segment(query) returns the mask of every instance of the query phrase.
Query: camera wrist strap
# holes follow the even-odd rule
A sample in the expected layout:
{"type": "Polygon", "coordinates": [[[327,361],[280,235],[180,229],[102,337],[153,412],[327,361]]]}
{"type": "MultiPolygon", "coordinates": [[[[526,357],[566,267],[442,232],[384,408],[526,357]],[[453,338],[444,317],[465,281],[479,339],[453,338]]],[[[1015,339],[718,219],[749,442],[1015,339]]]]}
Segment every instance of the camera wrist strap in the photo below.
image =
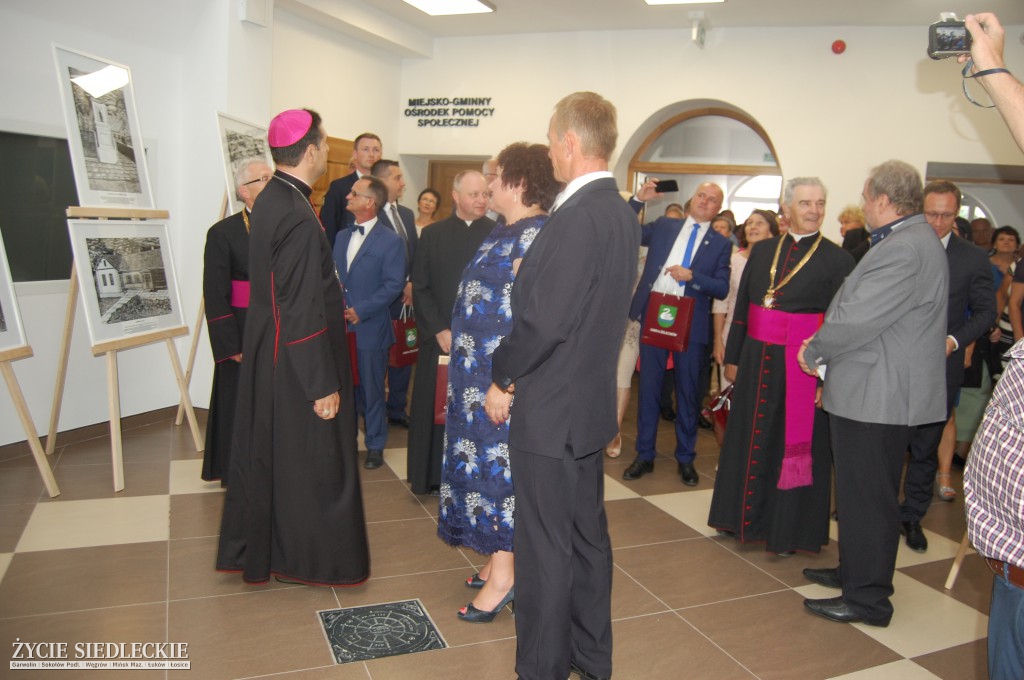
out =
{"type": "Polygon", "coordinates": [[[973,60],[969,59],[964,66],[962,73],[963,78],[962,85],[965,96],[973,105],[983,108],[994,108],[996,104],[984,105],[979,103],[972,97],[967,88],[967,80],[1000,73],[1011,73],[1007,68],[993,68],[980,71],[973,74],[968,73],[974,65],[973,60]]]}

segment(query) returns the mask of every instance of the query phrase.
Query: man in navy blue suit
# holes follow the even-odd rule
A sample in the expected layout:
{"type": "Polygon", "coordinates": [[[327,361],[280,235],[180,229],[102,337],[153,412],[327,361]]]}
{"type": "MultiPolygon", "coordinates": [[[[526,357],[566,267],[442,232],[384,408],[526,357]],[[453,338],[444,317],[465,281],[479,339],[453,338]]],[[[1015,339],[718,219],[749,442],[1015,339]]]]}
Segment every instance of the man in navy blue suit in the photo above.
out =
{"type": "MultiPolygon", "coordinates": [[[[388,203],[381,207],[378,217],[382,224],[393,230],[403,240],[406,256],[406,280],[402,295],[390,305],[391,320],[399,319],[404,306],[412,306],[412,285],[409,279],[418,238],[415,223],[415,217],[410,209],[397,203],[402,196],[406,186],[400,166],[395,160],[382,159],[374,163],[370,174],[382,180],[388,190],[388,203]]],[[[388,395],[386,403],[388,422],[408,429],[409,423],[406,411],[408,387],[413,366],[395,367],[388,365],[387,372],[388,395]]]]}
{"type": "MultiPolygon", "coordinates": [[[[643,323],[651,291],[693,297],[694,309],[687,351],[672,353],[677,404],[675,456],[682,483],[694,487],[700,479],[693,463],[701,396],[698,392],[699,374],[703,367],[710,337],[710,299],[725,299],[729,288],[731,241],[710,228],[710,221],[721,209],[724,196],[721,188],[713,183],[699,184],[690,202],[689,216],[684,220],[663,217],[642,227],[642,244],[649,247],[646,263],[630,307],[629,318],[643,323]]],[[[659,402],[669,351],[640,343],[640,382],[638,416],[637,457],[622,475],[625,480],[635,480],[653,471],[657,430],[660,413],[659,402]]],[[[654,181],[649,179],[636,195],[640,202],[655,197],[654,181]]],[[[636,209],[639,202],[631,201],[636,209]]]]}
{"type": "Polygon", "coordinates": [[[356,336],[357,359],[359,378],[356,395],[357,405],[363,406],[367,453],[366,469],[379,468],[383,463],[383,450],[387,436],[384,393],[384,381],[388,360],[388,351],[394,340],[389,309],[391,303],[400,296],[406,279],[405,253],[400,237],[378,221],[378,214],[387,201],[387,189],[383,182],[371,176],[358,179],[347,196],[348,211],[354,215],[354,225],[338,234],[333,253],[345,297],[345,319],[356,336]]]}

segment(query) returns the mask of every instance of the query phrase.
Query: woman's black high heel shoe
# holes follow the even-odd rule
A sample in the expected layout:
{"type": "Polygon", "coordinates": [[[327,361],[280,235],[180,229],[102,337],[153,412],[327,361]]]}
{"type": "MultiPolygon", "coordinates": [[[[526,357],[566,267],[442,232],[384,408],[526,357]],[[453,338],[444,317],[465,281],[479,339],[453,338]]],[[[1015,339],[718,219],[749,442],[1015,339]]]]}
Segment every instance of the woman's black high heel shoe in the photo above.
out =
{"type": "Polygon", "coordinates": [[[485,584],[487,580],[480,578],[479,571],[464,582],[467,588],[478,589],[482,588],[485,584]]]}
{"type": "MultiPolygon", "coordinates": [[[[514,602],[514,588],[512,588],[501,601],[496,608],[490,611],[482,611],[474,607],[472,603],[468,604],[457,613],[459,619],[472,623],[490,623],[505,606],[514,602]]],[[[514,614],[514,603],[513,605],[513,616],[514,614]]]]}

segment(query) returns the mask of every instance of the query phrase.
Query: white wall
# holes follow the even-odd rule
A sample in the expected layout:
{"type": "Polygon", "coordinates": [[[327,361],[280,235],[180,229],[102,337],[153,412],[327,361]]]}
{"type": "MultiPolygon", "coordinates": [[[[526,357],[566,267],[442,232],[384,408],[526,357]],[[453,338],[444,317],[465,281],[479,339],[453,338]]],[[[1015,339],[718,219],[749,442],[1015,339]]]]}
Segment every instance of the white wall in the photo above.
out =
{"type": "MultiPolygon", "coordinates": [[[[758,120],[772,139],[785,176],[819,175],[829,188],[832,211],[826,222],[838,234],[835,218],[842,205],[857,202],[868,168],[889,158],[902,158],[924,171],[926,161],[1021,164],[1023,158],[995,112],[974,107],[962,97],[959,69],[953,60],[934,62],[925,56],[926,33],[923,27],[899,28],[711,29],[703,51],[691,43],[687,30],[633,31],[436,40],[433,59],[407,59],[402,72],[402,99],[440,95],[493,97],[497,116],[475,128],[418,128],[412,119],[402,119],[399,130],[403,154],[485,156],[516,140],[543,141],[553,104],[570,91],[593,89],[616,103],[619,114],[620,144],[613,165],[620,183],[624,182],[629,158],[652,128],[693,101],[728,103],[758,120]],[[849,46],[844,55],[834,55],[829,48],[836,38],[844,38],[849,46]]],[[[1024,69],[1024,50],[1017,40],[1006,41],[1009,68],[1024,69]]],[[[1021,27],[1007,27],[1007,36],[1020,35],[1021,27]]]]}
{"type": "Polygon", "coordinates": [[[402,63],[399,58],[385,51],[324,28],[306,19],[278,10],[275,14],[273,53],[271,108],[274,112],[291,108],[309,107],[321,114],[328,135],[351,140],[364,131],[374,132],[383,140],[385,157],[392,158],[398,153],[397,116],[402,63]]]}
{"type": "MultiPolygon", "coordinates": [[[[236,17],[238,3],[231,0],[182,0],[172,5],[154,0],[91,0],[87,3],[64,0],[42,3],[31,0],[6,0],[0,6],[0,90],[18,95],[0,97],[0,129],[28,133],[66,137],[51,47],[52,41],[130,66],[157,207],[171,211],[171,235],[186,320],[192,325],[200,300],[201,256],[206,228],[216,220],[224,185],[214,114],[219,109],[258,120],[266,119],[269,90],[270,30],[242,25],[236,17]],[[245,63],[251,71],[239,70],[238,63],[245,63]]],[[[48,422],[66,299],[67,282],[16,284],[23,320],[34,357],[16,362],[14,366],[38,431],[45,432],[48,422]]],[[[86,324],[79,305],[60,424],[62,430],[107,420],[105,361],[90,354],[86,324]]],[[[127,416],[177,403],[177,390],[164,344],[123,351],[119,356],[122,413],[127,416]]],[[[6,390],[0,390],[0,444],[25,439],[6,390]]],[[[208,347],[202,345],[191,397],[202,407],[207,404],[211,372],[208,347]]],[[[179,355],[186,355],[188,339],[178,340],[179,355]]]]}
{"type": "MultiPolygon", "coordinates": [[[[237,0],[184,0],[171,4],[148,0],[51,0],[5,0],[0,6],[0,87],[19,96],[0,98],[0,130],[65,136],[50,46],[51,40],[131,65],[158,207],[169,210],[186,317],[191,326],[197,309],[206,228],[216,219],[224,189],[214,119],[216,109],[253,121],[268,121],[273,111],[305,105],[321,111],[329,135],[351,138],[368,129],[384,138],[386,156],[402,159],[410,183],[404,202],[411,207],[426,180],[426,157],[489,157],[514,140],[544,141],[551,108],[567,92],[591,88],[612,100],[619,109],[620,144],[612,168],[623,182],[629,157],[653,127],[694,102],[725,102],[758,120],[772,139],[785,175],[820,175],[830,188],[830,225],[842,204],[856,203],[868,168],[889,157],[901,158],[924,170],[927,161],[1020,164],[1022,157],[995,112],[975,108],[962,98],[958,68],[952,61],[933,62],[924,57],[924,28],[711,29],[704,51],[693,46],[686,30],[603,32],[435,40],[432,58],[405,59],[286,12],[275,11],[272,30],[239,22],[237,0]],[[477,128],[421,128],[401,115],[407,98],[443,96],[492,96],[497,115],[477,128]],[[834,56],[828,48],[837,37],[849,44],[846,54],[834,56]]],[[[26,330],[36,356],[14,364],[38,428],[46,429],[65,297],[60,283],[17,285],[26,330]]],[[[123,413],[132,414],[174,404],[178,400],[162,345],[124,352],[120,362],[123,413]]],[[[106,421],[104,360],[90,356],[84,322],[77,323],[61,429],[106,421]]],[[[191,394],[197,405],[207,404],[212,365],[204,332],[191,394]]],[[[5,391],[0,392],[0,445],[24,438],[5,391]]],[[[1024,47],[1012,40],[1007,43],[1007,62],[1012,71],[1024,66],[1024,47]]],[[[1007,35],[1020,35],[1022,27],[1007,27],[1007,35]]],[[[179,342],[180,355],[186,355],[188,339],[179,342]]]]}

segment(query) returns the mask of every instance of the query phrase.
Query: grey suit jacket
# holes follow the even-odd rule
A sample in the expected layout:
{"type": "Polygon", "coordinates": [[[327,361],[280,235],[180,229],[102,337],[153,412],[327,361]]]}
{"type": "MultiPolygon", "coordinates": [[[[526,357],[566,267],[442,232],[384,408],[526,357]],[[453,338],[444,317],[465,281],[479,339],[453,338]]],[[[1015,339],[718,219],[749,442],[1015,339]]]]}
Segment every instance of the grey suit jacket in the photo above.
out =
{"type": "Polygon", "coordinates": [[[940,421],[946,417],[945,342],[947,319],[949,270],[945,250],[921,214],[911,215],[886,238],[870,249],[846,280],[831,303],[824,322],[804,353],[809,366],[827,365],[823,394],[823,407],[831,414],[862,422],[911,426],[940,421]]]}

